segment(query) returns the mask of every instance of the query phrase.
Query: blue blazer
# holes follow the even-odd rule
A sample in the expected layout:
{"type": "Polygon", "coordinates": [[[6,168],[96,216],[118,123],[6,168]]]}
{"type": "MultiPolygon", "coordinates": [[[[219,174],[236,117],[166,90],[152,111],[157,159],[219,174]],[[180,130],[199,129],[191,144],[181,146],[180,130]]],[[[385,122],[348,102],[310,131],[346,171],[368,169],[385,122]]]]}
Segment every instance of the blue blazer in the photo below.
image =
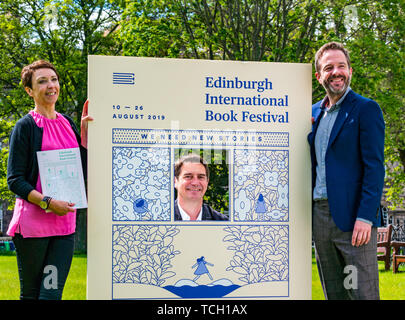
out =
{"type": "MultiPolygon", "coordinates": [[[[340,107],[336,121],[332,129],[325,157],[326,177],[326,182],[329,206],[332,217],[338,228],[344,231],[352,231],[357,218],[362,218],[373,222],[374,226],[381,226],[380,203],[383,189],[385,172],[384,165],[384,141],[385,125],[381,109],[375,101],[365,98],[350,90],[340,107]]],[[[321,100],[312,106],[312,115],[315,120],[312,131],[308,136],[308,141],[310,145],[312,168],[312,191],[315,185],[316,174],[315,137],[323,112],[321,108],[321,100]]]]}

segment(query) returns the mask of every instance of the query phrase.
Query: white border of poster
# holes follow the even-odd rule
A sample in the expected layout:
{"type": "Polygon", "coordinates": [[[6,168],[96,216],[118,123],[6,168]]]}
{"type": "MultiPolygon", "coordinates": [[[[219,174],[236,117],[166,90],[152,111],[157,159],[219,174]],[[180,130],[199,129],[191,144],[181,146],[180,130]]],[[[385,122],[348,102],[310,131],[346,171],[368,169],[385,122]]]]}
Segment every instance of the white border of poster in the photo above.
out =
{"type": "Polygon", "coordinates": [[[311,299],[311,189],[309,153],[306,138],[311,126],[311,66],[307,64],[221,61],[126,57],[89,56],[89,113],[95,120],[89,124],[88,171],[88,236],[87,299],[259,299],[311,299]],[[225,154],[228,176],[227,195],[230,202],[225,214],[229,215],[229,221],[174,221],[174,163],[181,149],[193,149],[208,155],[225,154]]]}

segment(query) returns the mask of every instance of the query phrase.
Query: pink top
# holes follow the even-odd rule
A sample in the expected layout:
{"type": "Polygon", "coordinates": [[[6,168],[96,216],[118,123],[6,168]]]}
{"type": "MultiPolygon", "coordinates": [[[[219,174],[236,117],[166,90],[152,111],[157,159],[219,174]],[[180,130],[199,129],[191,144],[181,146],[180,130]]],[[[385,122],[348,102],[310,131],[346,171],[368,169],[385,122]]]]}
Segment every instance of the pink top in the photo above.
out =
{"type": "MultiPolygon", "coordinates": [[[[76,212],[71,212],[63,216],[59,216],[51,212],[47,212],[38,206],[20,198],[17,198],[12,219],[7,232],[9,236],[14,236],[15,233],[19,233],[24,237],[42,237],[64,235],[75,233],[76,217],[76,212]]],[[[73,130],[68,120],[58,113],[56,119],[50,119],[46,118],[34,111],[29,112],[34,119],[38,127],[43,128],[43,135],[41,151],[71,148],[75,148],[79,147],[73,130]]],[[[41,193],[42,190],[39,174],[35,189],[41,193]]]]}

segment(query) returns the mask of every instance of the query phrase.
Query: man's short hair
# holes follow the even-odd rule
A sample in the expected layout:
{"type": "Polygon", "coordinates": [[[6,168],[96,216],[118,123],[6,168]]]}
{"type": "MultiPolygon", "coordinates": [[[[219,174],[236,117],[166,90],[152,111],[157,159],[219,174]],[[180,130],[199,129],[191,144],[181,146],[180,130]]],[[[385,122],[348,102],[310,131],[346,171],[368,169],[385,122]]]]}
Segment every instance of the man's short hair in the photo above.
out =
{"type": "Polygon", "coordinates": [[[39,69],[52,69],[55,73],[59,82],[59,75],[54,65],[47,61],[43,60],[38,60],[26,66],[22,69],[21,76],[22,83],[24,87],[28,87],[32,89],[32,76],[35,71],[39,69]]]}
{"type": "Polygon", "coordinates": [[[319,61],[325,52],[329,50],[339,50],[343,52],[346,58],[349,69],[351,65],[351,63],[350,58],[348,50],[344,48],[343,44],[342,44],[338,42],[330,42],[325,44],[316,52],[315,57],[315,69],[319,74],[320,70],[319,61]]]}
{"type": "Polygon", "coordinates": [[[181,171],[182,166],[185,162],[190,163],[199,163],[203,165],[205,169],[206,173],[207,179],[209,179],[209,170],[208,165],[204,159],[200,156],[196,154],[190,154],[183,156],[175,162],[175,170],[174,174],[176,178],[179,178],[181,171]]]}

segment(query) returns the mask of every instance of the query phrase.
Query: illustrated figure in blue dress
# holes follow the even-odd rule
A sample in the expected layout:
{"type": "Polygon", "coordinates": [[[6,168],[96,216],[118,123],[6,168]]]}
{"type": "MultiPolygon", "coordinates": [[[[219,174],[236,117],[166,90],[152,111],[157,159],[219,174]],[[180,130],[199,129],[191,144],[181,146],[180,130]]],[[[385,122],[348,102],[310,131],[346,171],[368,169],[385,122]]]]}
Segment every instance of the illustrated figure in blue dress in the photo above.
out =
{"type": "Polygon", "coordinates": [[[208,274],[208,278],[209,276],[210,280],[214,280],[213,279],[208,270],[206,266],[206,265],[213,266],[215,266],[214,265],[206,261],[205,260],[204,256],[201,256],[201,257],[197,259],[197,263],[192,266],[192,268],[198,267],[197,268],[194,273],[196,276],[194,279],[195,282],[200,276],[204,274],[208,274]]]}
{"type": "Polygon", "coordinates": [[[265,214],[267,210],[263,195],[262,196],[261,192],[256,203],[256,207],[255,212],[256,212],[258,216],[258,220],[264,220],[264,212],[265,214]]]}

